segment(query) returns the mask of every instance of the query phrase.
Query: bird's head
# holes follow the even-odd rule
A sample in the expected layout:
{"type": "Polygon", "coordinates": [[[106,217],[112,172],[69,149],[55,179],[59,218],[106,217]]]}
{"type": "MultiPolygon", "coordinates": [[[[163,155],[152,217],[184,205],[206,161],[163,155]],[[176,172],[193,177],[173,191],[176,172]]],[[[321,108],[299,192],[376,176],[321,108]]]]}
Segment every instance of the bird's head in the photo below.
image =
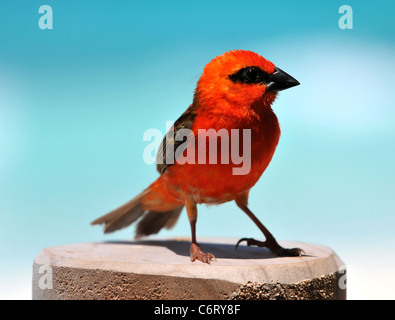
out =
{"type": "Polygon", "coordinates": [[[205,66],[203,73],[198,82],[195,94],[195,99],[206,102],[211,105],[218,104],[218,101],[225,100],[234,105],[251,105],[263,99],[264,104],[270,106],[279,91],[299,85],[299,82],[288,74],[276,67],[273,63],[254,52],[242,50],[233,50],[225,53],[215,58],[205,66]]]}

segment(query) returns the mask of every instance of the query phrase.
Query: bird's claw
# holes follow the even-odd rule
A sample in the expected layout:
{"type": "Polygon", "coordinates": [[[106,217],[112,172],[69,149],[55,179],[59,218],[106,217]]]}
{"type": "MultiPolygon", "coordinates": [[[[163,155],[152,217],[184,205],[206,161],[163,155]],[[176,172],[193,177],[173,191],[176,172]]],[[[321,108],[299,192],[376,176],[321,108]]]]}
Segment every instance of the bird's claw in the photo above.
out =
{"type": "Polygon", "coordinates": [[[252,238],[241,238],[236,244],[235,248],[236,250],[241,242],[246,241],[247,246],[255,245],[260,246],[256,243],[260,242],[252,238]]]}
{"type": "Polygon", "coordinates": [[[271,251],[279,256],[284,257],[301,257],[305,252],[303,249],[299,248],[285,248],[281,247],[273,238],[271,242],[265,241],[264,242],[256,240],[253,238],[241,238],[236,244],[235,249],[237,249],[240,243],[244,241],[246,241],[247,246],[251,246],[254,245],[258,247],[265,247],[269,249],[271,251]]]}
{"type": "Polygon", "coordinates": [[[216,259],[214,255],[210,253],[207,253],[207,254],[203,252],[199,245],[193,243],[190,248],[190,258],[193,263],[196,260],[198,260],[204,263],[211,264],[211,261],[216,261],[216,259]]]}
{"type": "Polygon", "coordinates": [[[305,251],[303,249],[299,248],[281,248],[280,252],[277,253],[278,256],[289,257],[301,257],[303,253],[304,255],[305,253],[305,251]]]}

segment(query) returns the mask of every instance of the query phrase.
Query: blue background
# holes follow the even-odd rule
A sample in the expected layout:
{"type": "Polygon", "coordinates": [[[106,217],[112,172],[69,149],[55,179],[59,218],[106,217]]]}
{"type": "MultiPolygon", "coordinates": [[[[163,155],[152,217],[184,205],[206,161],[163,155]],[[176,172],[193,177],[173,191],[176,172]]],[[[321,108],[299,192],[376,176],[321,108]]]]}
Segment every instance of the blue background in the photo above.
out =
{"type": "MultiPolygon", "coordinates": [[[[92,220],[132,198],[157,177],[155,166],[145,164],[142,155],[148,143],[141,138],[147,129],[156,128],[165,132],[166,120],[175,121],[192,101],[193,90],[205,64],[214,57],[232,49],[253,50],[270,60],[300,81],[300,86],[281,93],[274,105],[283,132],[271,165],[250,194],[250,207],[278,239],[320,243],[332,247],[347,264],[349,298],[395,298],[394,256],[395,132],[394,80],[395,74],[394,1],[281,1],[141,1],[8,1],[2,1],[0,16],[0,298],[31,298],[31,261],[44,247],[79,242],[132,238],[133,227],[104,237],[101,228],[88,225],[92,220]],[[353,30],[340,30],[338,8],[345,3],[353,7],[353,30]],[[54,30],[40,30],[38,8],[45,4],[52,6],[54,30]]],[[[199,206],[198,236],[261,237],[259,230],[233,203],[213,207],[199,206]]],[[[174,230],[159,233],[159,237],[189,236],[189,224],[184,212],[174,230]]]]}

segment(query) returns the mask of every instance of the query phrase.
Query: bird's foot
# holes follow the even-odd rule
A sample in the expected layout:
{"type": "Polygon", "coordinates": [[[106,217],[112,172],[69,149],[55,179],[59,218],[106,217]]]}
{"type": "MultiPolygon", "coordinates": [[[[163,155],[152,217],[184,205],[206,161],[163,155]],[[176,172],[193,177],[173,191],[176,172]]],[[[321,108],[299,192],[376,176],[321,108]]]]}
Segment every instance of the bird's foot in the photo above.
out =
{"type": "Polygon", "coordinates": [[[215,261],[216,261],[216,259],[214,255],[210,253],[205,254],[197,243],[192,243],[190,249],[190,258],[193,263],[196,260],[198,260],[204,263],[206,263],[210,264],[212,260],[215,261]]]}
{"type": "Polygon", "coordinates": [[[269,241],[268,240],[264,241],[259,241],[252,238],[242,238],[237,242],[236,246],[236,250],[237,248],[241,242],[246,241],[248,246],[250,246],[254,245],[260,247],[266,247],[272,252],[278,255],[279,256],[288,257],[292,257],[297,256],[301,257],[305,252],[303,249],[297,248],[284,248],[280,246],[274,238],[269,241]]]}

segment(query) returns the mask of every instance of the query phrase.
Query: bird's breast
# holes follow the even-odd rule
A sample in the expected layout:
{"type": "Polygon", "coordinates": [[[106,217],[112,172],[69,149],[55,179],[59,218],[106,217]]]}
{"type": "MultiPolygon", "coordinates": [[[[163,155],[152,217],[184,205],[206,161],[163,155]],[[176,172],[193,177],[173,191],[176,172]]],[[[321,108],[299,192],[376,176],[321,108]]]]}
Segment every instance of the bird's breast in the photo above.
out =
{"type": "MultiPolygon", "coordinates": [[[[280,130],[277,118],[270,108],[258,116],[252,115],[245,117],[226,116],[218,117],[196,116],[193,128],[195,139],[187,145],[194,148],[194,155],[185,158],[196,160],[181,164],[177,162],[166,170],[165,175],[169,189],[180,197],[188,196],[198,203],[220,203],[233,200],[249,190],[259,179],[269,164],[275,151],[280,135],[280,130]]],[[[184,154],[191,151],[187,149],[184,154]]]]}

